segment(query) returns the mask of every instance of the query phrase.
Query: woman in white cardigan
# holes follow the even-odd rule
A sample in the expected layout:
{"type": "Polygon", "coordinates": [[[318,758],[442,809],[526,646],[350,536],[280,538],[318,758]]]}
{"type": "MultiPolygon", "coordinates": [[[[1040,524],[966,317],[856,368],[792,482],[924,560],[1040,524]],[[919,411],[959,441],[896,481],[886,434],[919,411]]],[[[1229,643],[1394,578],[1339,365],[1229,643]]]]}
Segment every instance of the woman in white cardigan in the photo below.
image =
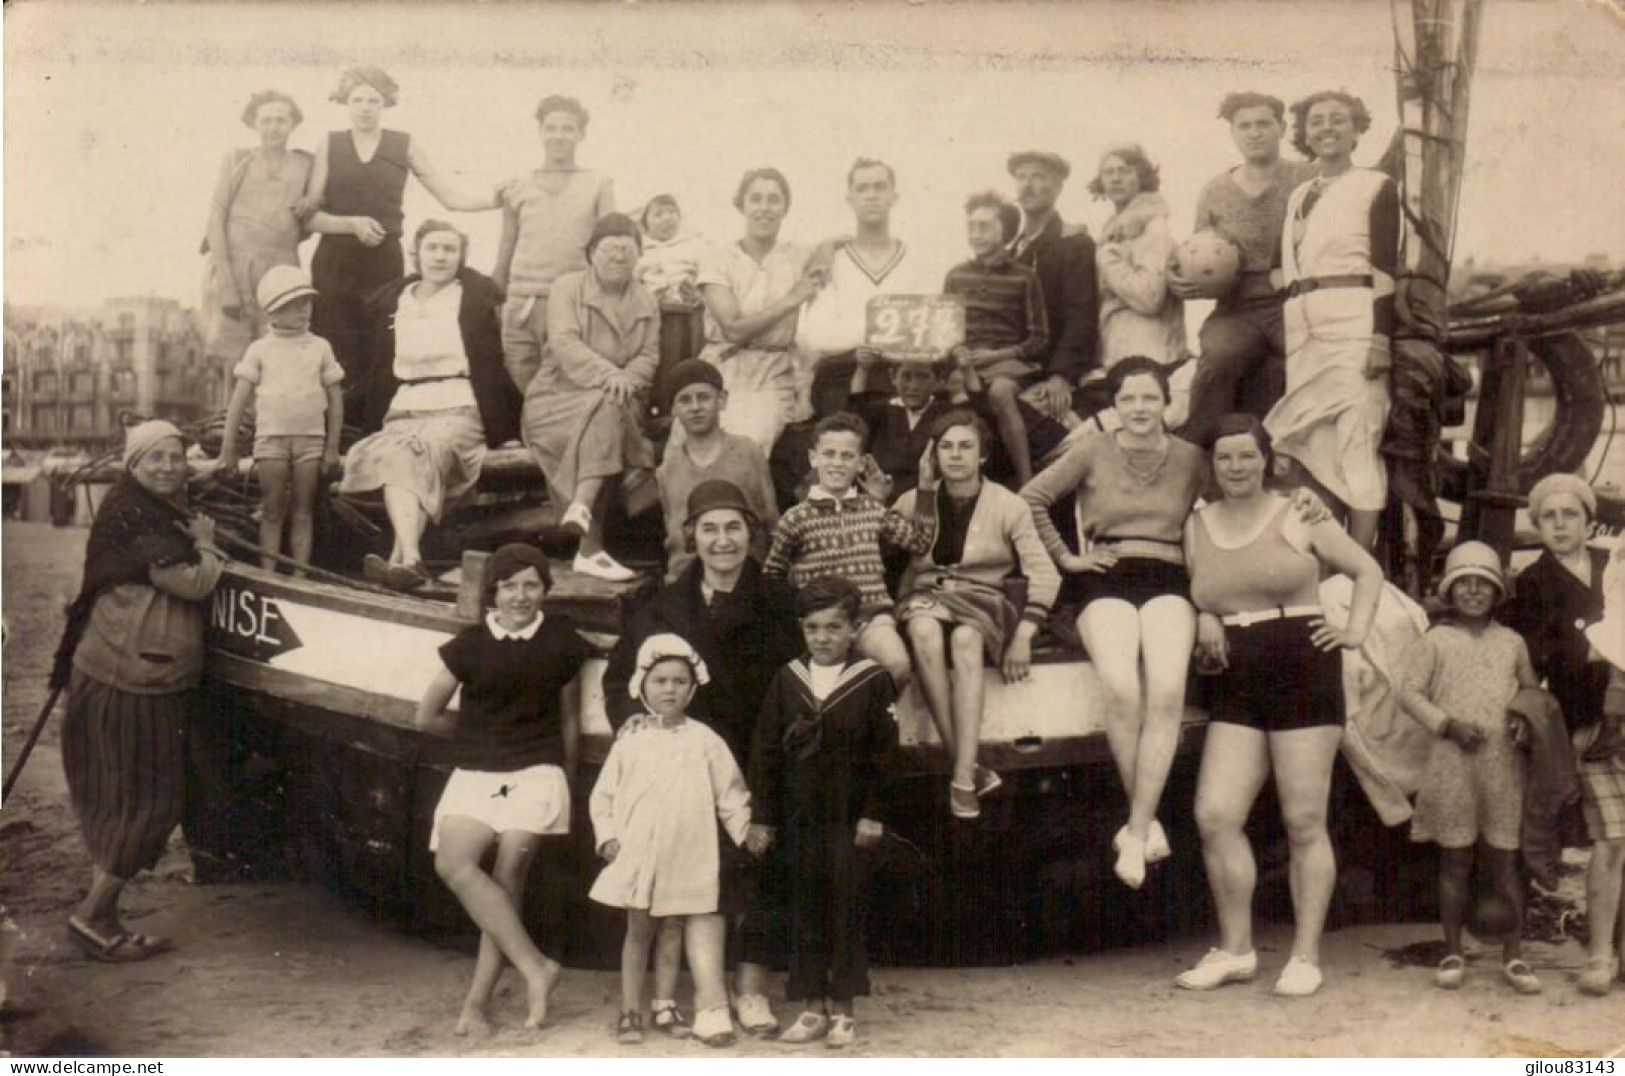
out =
{"type": "MultiPolygon", "coordinates": [[[[937,419],[921,470],[934,467],[941,473],[935,501],[936,537],[930,551],[914,557],[902,578],[897,618],[906,628],[919,687],[953,763],[949,806],[956,819],[979,818],[978,798],[1000,786],[999,775],[976,762],[985,692],[985,659],[998,667],[1007,681],[1025,680],[1029,674],[1032,639],[1048,615],[1059,588],[1060,576],[1039,538],[1030,512],[1022,498],[982,476],[992,437],[984,422],[968,410],[953,410],[937,419]],[[1024,609],[1017,610],[1002,585],[1019,566],[1029,585],[1024,609]],[[950,652],[955,675],[950,683],[948,660],[950,652]]],[[[912,519],[917,492],[908,491],[895,509],[912,519]]]]}
{"type": "Polygon", "coordinates": [[[1103,369],[1109,369],[1127,355],[1146,355],[1167,366],[1181,361],[1188,355],[1182,301],[1168,290],[1167,267],[1174,245],[1168,225],[1169,207],[1159,192],[1160,175],[1141,147],[1131,143],[1113,147],[1102,156],[1098,172],[1088,187],[1096,197],[1110,199],[1115,211],[1103,227],[1096,255],[1100,296],[1100,333],[1103,369]]]}

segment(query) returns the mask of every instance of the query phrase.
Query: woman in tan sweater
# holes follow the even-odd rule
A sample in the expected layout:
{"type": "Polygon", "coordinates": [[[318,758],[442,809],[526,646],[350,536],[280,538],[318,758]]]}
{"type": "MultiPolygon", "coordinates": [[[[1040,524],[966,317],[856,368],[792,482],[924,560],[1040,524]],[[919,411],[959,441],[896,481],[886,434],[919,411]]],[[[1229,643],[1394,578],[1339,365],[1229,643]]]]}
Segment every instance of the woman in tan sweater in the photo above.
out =
{"type": "Polygon", "coordinates": [[[1117,876],[1132,889],[1143,885],[1147,865],[1170,855],[1166,834],[1155,815],[1177,745],[1196,622],[1181,546],[1182,529],[1200,490],[1203,466],[1201,451],[1165,431],[1162,415],[1169,402],[1168,378],[1161,364],[1144,356],[1129,356],[1112,368],[1106,383],[1122,425],[1120,430],[1080,442],[1021,490],[1046,549],[1064,572],[1082,573],[1084,597],[1077,627],[1102,684],[1107,702],[1104,729],[1130,804],[1129,822],[1114,837],[1117,876]],[[1049,516],[1052,503],[1075,491],[1081,553],[1070,552],[1049,516]]]}
{"type": "MultiPolygon", "coordinates": [[[[955,817],[972,820],[980,815],[978,799],[1000,785],[998,774],[976,762],[985,692],[985,658],[999,668],[1008,682],[1027,679],[1033,638],[1046,618],[1059,588],[1059,575],[1044,548],[1025,502],[1002,486],[984,480],[982,472],[992,441],[987,424],[968,410],[952,410],[936,421],[923,468],[936,467],[942,479],[935,496],[935,540],[929,551],[913,557],[899,588],[898,620],[905,625],[920,689],[954,765],[949,806],[955,817]],[[1018,566],[1029,583],[1025,607],[1018,611],[1001,586],[1018,566]],[[951,650],[956,675],[950,685],[947,657],[951,650]]],[[[912,518],[918,492],[908,491],[896,507],[906,518],[912,518]]]]}

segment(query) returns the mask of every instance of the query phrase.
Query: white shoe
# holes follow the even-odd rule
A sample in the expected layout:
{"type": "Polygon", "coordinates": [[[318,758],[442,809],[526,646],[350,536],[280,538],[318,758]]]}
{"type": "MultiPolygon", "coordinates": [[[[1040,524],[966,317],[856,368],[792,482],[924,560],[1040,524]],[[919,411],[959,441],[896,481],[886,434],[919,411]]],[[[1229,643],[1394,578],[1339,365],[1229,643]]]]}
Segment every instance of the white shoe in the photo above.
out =
{"type": "Polygon", "coordinates": [[[1214,947],[1192,968],[1176,977],[1175,985],[1183,989],[1201,991],[1214,989],[1227,983],[1249,981],[1255,976],[1257,968],[1257,953],[1253,951],[1239,955],[1229,953],[1214,947]]]}
{"type": "Polygon", "coordinates": [[[572,502],[566,509],[560,519],[559,527],[577,532],[581,535],[585,535],[591,527],[592,515],[590,508],[586,504],[579,502],[572,502]]]}
{"type": "Polygon", "coordinates": [[[1114,838],[1113,844],[1119,851],[1113,868],[1119,880],[1132,889],[1138,889],[1144,884],[1146,873],[1146,844],[1128,833],[1125,826],[1114,838]]]}
{"type": "Polygon", "coordinates": [[[736,1009],[740,1025],[748,1033],[755,1035],[769,1035],[777,1032],[779,1028],[778,1021],[767,998],[761,994],[739,994],[735,1000],[736,1009]]]}
{"type": "Polygon", "coordinates": [[[1323,979],[1320,969],[1303,957],[1293,957],[1287,962],[1274,987],[1274,993],[1279,996],[1304,997],[1312,995],[1320,989],[1323,979]]]}
{"type": "Polygon", "coordinates": [[[590,557],[577,553],[572,564],[573,571],[579,574],[609,582],[628,582],[637,579],[637,572],[622,565],[611,557],[607,552],[602,551],[590,557]]]}
{"type": "Polygon", "coordinates": [[[1148,865],[1158,863],[1171,857],[1171,850],[1166,833],[1162,825],[1157,820],[1153,819],[1149,826],[1147,839],[1145,847],[1145,859],[1148,865]]]}
{"type": "Polygon", "coordinates": [[[839,1049],[849,1047],[855,1043],[856,1035],[854,1017],[837,1015],[832,1017],[830,1027],[825,1040],[826,1047],[832,1049],[839,1049]]]}
{"type": "Polygon", "coordinates": [[[708,1047],[719,1048],[733,1045],[736,1039],[734,1026],[727,1007],[723,1006],[697,1011],[693,1026],[693,1036],[708,1047]]]}
{"type": "Polygon", "coordinates": [[[827,1014],[808,1010],[802,1012],[793,1025],[782,1033],[778,1041],[794,1045],[805,1044],[826,1036],[830,1028],[830,1020],[827,1014]]]}

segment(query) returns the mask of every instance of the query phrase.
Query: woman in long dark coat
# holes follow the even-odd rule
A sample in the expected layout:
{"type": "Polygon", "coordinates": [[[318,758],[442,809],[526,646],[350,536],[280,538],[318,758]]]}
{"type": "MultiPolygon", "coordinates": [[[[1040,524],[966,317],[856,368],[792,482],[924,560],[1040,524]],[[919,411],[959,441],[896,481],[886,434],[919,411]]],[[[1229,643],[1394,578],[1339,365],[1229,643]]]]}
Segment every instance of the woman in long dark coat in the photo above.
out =
{"type": "Polygon", "coordinates": [[[70,941],[91,959],[107,962],[136,962],[173,948],[169,939],[128,931],[119,917],[119,898],[128,879],[157,863],[182,815],[186,782],[184,750],[188,717],[202,668],[205,600],[218,582],[225,558],[213,544],[214,520],[187,512],[185,444],[181,432],[168,422],[150,421],[128,430],[123,473],[104,499],[88,538],[83,587],[68,613],[68,623],[52,670],[52,685],[68,689],[61,745],[70,797],[94,865],[90,891],[67,921],[70,941]]]}
{"type": "MultiPolygon", "coordinates": [[[[711,671],[710,682],[699,689],[687,712],[719,733],[742,766],[749,760],[761,703],[776,672],[800,651],[800,638],[789,592],[781,582],[764,577],[759,563],[748,555],[753,529],[760,526],[740,488],[724,480],[708,480],[697,485],[689,497],[685,539],[697,556],[687,569],[632,617],[612,653],[603,680],[608,716],[617,729],[639,710],[627,689],[642,641],[665,631],[689,640],[711,671]]],[[[744,870],[742,902],[747,910],[738,928],[740,966],[737,999],[740,1022],[748,1032],[765,1032],[778,1026],[764,993],[766,966],[772,945],[770,909],[779,902],[771,867],[744,870]]]]}

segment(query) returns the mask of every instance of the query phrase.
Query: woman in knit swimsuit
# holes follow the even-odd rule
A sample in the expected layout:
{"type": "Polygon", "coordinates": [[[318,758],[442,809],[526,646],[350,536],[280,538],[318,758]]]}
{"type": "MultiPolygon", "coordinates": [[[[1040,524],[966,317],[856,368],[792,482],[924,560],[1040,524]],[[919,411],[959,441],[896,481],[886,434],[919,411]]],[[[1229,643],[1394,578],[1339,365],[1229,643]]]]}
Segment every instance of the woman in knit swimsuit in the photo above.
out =
{"type": "Polygon", "coordinates": [[[1177,745],[1195,626],[1180,537],[1202,482],[1202,454],[1197,448],[1167,433],[1162,418],[1169,401],[1169,381],[1161,364],[1144,356],[1130,356],[1111,368],[1106,384],[1123,427],[1117,431],[1080,442],[1021,490],[1044,545],[1063,573],[1082,573],[1083,607],[1077,626],[1104,689],[1106,735],[1130,804],[1129,820],[1112,841],[1118,855],[1114,870],[1124,883],[1136,889],[1144,882],[1146,866],[1170,855],[1166,836],[1155,815],[1177,745]],[[1082,553],[1071,552],[1050,518],[1050,505],[1075,490],[1082,553]]]}
{"type": "Polygon", "coordinates": [[[1262,483],[1271,459],[1271,441],[1258,418],[1232,413],[1219,420],[1212,452],[1214,472],[1223,497],[1192,515],[1186,527],[1186,551],[1198,621],[1198,656],[1225,670],[1216,681],[1194,807],[1221,934],[1220,945],[1175,981],[1183,989],[1204,990],[1254,977],[1258,964],[1251,937],[1251,904],[1257,869],[1243,828],[1265,780],[1273,774],[1290,845],[1295,932],[1291,955],[1274,989],[1280,995],[1305,997],[1320,987],[1319,942],[1337,873],[1326,823],[1332,768],[1342,737],[1345,713],[1340,649],[1358,649],[1369,633],[1384,580],[1379,564],[1330,519],[1308,525],[1262,483]],[[1319,581],[1328,569],[1354,578],[1350,615],[1345,625],[1331,624],[1319,607],[1319,581]]]}

